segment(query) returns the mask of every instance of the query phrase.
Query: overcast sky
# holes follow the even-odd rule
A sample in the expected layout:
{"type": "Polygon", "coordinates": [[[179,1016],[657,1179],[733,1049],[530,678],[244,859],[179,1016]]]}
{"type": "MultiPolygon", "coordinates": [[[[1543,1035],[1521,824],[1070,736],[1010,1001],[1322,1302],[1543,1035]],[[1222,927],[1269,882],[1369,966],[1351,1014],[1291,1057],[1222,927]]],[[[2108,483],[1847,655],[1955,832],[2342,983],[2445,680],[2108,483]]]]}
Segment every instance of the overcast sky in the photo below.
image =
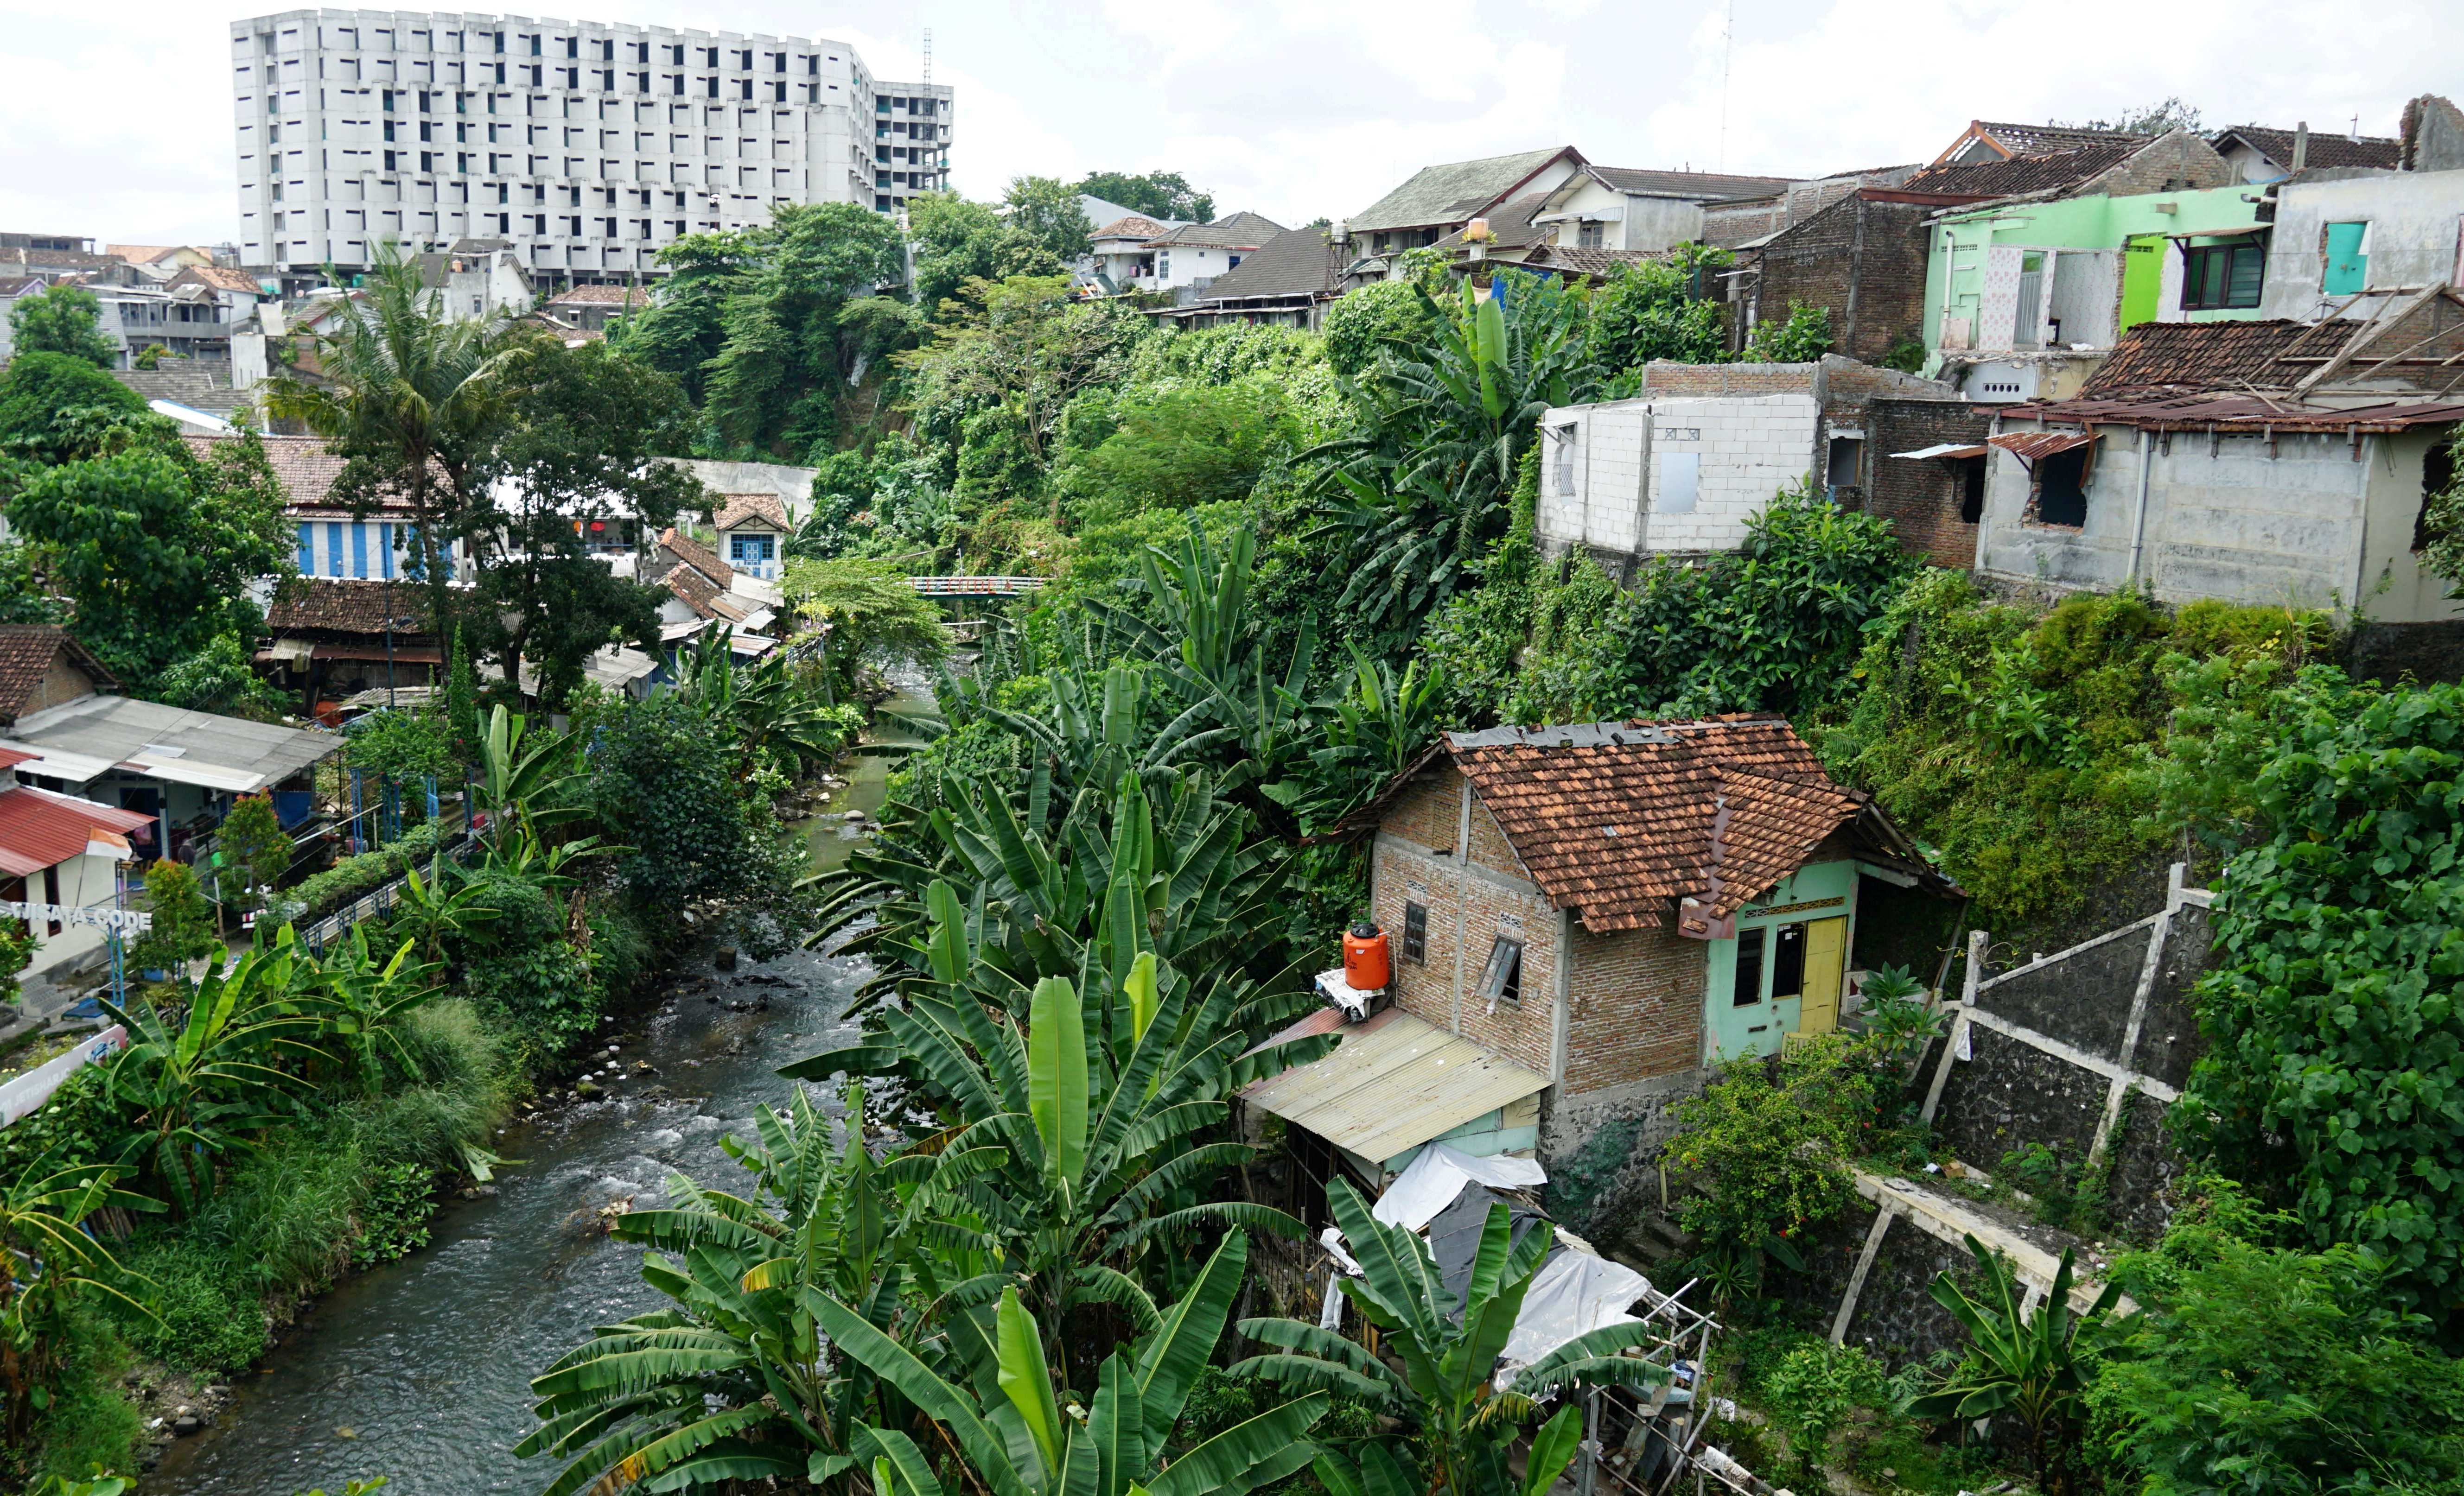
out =
{"type": "MultiPolygon", "coordinates": [[[[969,195],[996,197],[1012,175],[1176,168],[1214,195],[1220,212],[1250,207],[1288,225],[1358,212],[1420,164],[1570,142],[1602,164],[1808,176],[1932,158],[1969,119],[2081,119],[2178,94],[2214,125],[2248,121],[2393,135],[2404,100],[2420,92],[2464,93],[2464,5],[2453,0],[2249,0],[2225,8],[2132,0],[1737,0],[1724,87],[1722,0],[1094,0],[1073,7],[999,0],[928,0],[919,6],[689,0],[596,0],[586,18],[827,37],[853,43],[880,78],[914,77],[923,28],[932,28],[935,79],[957,87],[954,176],[969,195]]],[[[228,21],[259,11],[177,0],[116,0],[100,9],[0,0],[0,228],[72,233],[128,243],[226,242],[235,234],[228,21]]]]}

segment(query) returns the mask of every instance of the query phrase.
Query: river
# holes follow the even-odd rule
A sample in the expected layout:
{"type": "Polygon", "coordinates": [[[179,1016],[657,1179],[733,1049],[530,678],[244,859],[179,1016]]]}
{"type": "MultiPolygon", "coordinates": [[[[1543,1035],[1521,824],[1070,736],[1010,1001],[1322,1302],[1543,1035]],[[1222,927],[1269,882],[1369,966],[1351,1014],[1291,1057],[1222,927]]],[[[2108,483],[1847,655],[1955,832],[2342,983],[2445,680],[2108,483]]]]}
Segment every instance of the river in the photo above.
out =
{"type": "MultiPolygon", "coordinates": [[[[622,1064],[648,1059],[654,1073],[615,1085],[608,1098],[557,1108],[504,1134],[496,1151],[522,1162],[498,1171],[494,1196],[448,1203],[434,1219],[429,1247],[351,1280],[321,1299],[257,1370],[237,1377],[233,1398],[209,1429],[173,1444],[142,1487],[150,1496],[281,1496],[319,1485],[337,1493],[351,1477],[386,1476],[388,1496],[455,1496],[540,1490],[561,1467],[550,1459],[517,1460],[511,1449],[534,1425],[527,1381],[603,1325],[668,1302],[640,1280],[641,1248],[613,1241],[598,1228],[603,1209],[657,1205],[671,1172],[743,1193],[751,1180],[717,1145],[729,1133],[749,1137],[755,1106],[783,1107],[794,1086],[773,1073],[788,1061],[845,1041],[852,1028],[838,1017],[869,963],[803,951],[721,973],[702,960],[671,974],[656,1006],[631,1018],[614,1039],[622,1064]]],[[[883,760],[862,757],[825,814],[805,827],[819,865],[842,863],[852,840],[845,810],[875,811],[882,796],[883,760]]],[[[914,711],[928,703],[902,695],[890,707],[914,711]]],[[[836,1097],[816,1094],[828,1112],[839,1113],[836,1097]]]]}

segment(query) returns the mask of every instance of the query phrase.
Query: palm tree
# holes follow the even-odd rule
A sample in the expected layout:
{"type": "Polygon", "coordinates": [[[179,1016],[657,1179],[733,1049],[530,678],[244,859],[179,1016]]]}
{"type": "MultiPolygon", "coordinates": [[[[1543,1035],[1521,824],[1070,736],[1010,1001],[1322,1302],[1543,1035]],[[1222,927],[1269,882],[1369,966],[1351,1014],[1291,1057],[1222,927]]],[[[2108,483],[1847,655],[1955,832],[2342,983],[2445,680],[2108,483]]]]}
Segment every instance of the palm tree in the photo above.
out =
{"type": "MultiPolygon", "coordinates": [[[[1045,1355],[1043,1341],[1015,1287],[1004,1290],[985,1324],[974,1317],[954,1324],[951,1336],[975,1393],[950,1381],[864,1315],[826,1296],[815,1304],[820,1323],[840,1350],[924,1412],[957,1452],[971,1486],[991,1496],[1199,1496],[1244,1492],[1290,1476],[1306,1466],[1319,1452],[1301,1437],[1324,1411],[1329,1398],[1313,1393],[1228,1428],[1164,1463],[1168,1436],[1220,1335],[1245,1269],[1246,1239],[1235,1231],[1219,1247],[1188,1293],[1136,1345],[1109,1354],[1098,1371],[1090,1408],[1063,1410],[1070,1389],[1045,1355]]],[[[874,1496],[940,1496],[944,1489],[931,1462],[904,1431],[860,1425],[857,1451],[871,1457],[874,1496]]]]}
{"type": "MultiPolygon", "coordinates": [[[[1622,1354],[1659,1341],[1659,1333],[1643,1323],[1604,1327],[1577,1336],[1514,1375],[1510,1390],[1496,1386],[1497,1362],[1553,1239],[1546,1222],[1513,1241],[1505,1205],[1492,1204],[1461,1303],[1445,1290],[1426,1246],[1415,1232],[1378,1221],[1349,1181],[1336,1181],[1328,1203],[1365,1273],[1339,1285],[1363,1318],[1377,1329],[1401,1368],[1314,1324],[1286,1319],[1246,1319],[1239,1327],[1244,1334],[1280,1350],[1237,1363],[1233,1375],[1262,1377],[1303,1391],[1345,1392],[1362,1398],[1407,1431],[1419,1470],[1402,1487],[1461,1496],[1503,1496],[1519,1488],[1507,1475],[1506,1454],[1547,1392],[1573,1384],[1652,1386],[1669,1379],[1670,1371],[1622,1354]]],[[[1579,1414],[1571,1404],[1539,1432],[1523,1491],[1539,1496],[1571,1458],[1579,1436],[1579,1414]],[[1542,1454],[1557,1463],[1543,1474],[1542,1454]]],[[[1340,1496],[1395,1488],[1388,1467],[1411,1463],[1374,1450],[1353,1469],[1332,1457],[1320,1464],[1327,1485],[1340,1496]]]]}
{"type": "Polygon", "coordinates": [[[474,473],[502,411],[498,386],[510,355],[510,315],[460,320],[448,317],[440,292],[424,285],[419,266],[390,240],[381,243],[356,294],[343,298],[332,328],[314,335],[314,374],[286,373],[269,381],[268,405],[275,415],[301,421],[349,460],[336,488],[364,505],[387,495],[407,505],[414,516],[421,573],[429,589],[433,620],[441,631],[449,615],[447,550],[451,532],[476,499],[474,473]]]}

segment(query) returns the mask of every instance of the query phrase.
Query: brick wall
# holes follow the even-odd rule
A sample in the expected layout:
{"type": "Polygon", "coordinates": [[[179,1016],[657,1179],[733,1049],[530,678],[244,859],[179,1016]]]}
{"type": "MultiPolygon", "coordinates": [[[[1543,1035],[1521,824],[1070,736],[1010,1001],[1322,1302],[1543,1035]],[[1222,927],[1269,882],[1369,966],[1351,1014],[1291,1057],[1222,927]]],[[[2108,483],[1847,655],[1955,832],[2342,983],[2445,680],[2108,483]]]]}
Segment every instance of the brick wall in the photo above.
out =
{"type": "MultiPolygon", "coordinates": [[[[1839,200],[1754,252],[1761,273],[1755,293],[1758,319],[1775,321],[1786,318],[1793,301],[1829,310],[1835,351],[1853,358],[1878,363],[1903,336],[1923,335],[1928,238],[1924,218],[1931,209],[1920,205],[1881,202],[1861,196],[1839,200]]],[[[1735,336],[1741,339],[1749,333],[1740,317],[1735,336]]]]}
{"type": "Polygon", "coordinates": [[[1422,854],[1396,836],[1381,836],[1376,849],[1375,917],[1395,944],[1395,1006],[1433,1025],[1451,1031],[1544,1076],[1551,1073],[1559,916],[1534,885],[1462,868],[1450,859],[1422,854]],[[1523,942],[1520,1005],[1498,1003],[1493,1010],[1476,995],[1493,943],[1500,936],[1523,942]],[[1406,901],[1419,902],[1428,910],[1426,961],[1407,961],[1401,952],[1406,901]]]}
{"type": "Polygon", "coordinates": [[[1381,822],[1383,831],[1431,850],[1452,850],[1460,831],[1461,774],[1451,764],[1438,763],[1429,768],[1389,804],[1381,822]]]}
{"type": "Polygon", "coordinates": [[[1963,478],[1961,464],[1935,460],[1898,459],[1888,455],[1948,443],[1981,444],[1991,428],[1990,413],[1964,401],[1874,400],[1866,410],[1867,449],[1870,455],[1866,510],[1891,521],[1903,550],[1936,565],[1966,570],[1973,564],[1978,525],[1962,520],[1963,478]]]}
{"type": "Polygon", "coordinates": [[[1703,1016],[1708,945],[1659,929],[1595,935],[1576,925],[1573,937],[1573,958],[1566,1093],[1575,1095],[1692,1069],[1698,1064],[1703,1049],[1703,1016]]]}
{"type": "Polygon", "coordinates": [[[1527,878],[1528,873],[1495,818],[1483,802],[1475,798],[1470,809],[1470,860],[1475,864],[1519,878],[1527,878]]]}

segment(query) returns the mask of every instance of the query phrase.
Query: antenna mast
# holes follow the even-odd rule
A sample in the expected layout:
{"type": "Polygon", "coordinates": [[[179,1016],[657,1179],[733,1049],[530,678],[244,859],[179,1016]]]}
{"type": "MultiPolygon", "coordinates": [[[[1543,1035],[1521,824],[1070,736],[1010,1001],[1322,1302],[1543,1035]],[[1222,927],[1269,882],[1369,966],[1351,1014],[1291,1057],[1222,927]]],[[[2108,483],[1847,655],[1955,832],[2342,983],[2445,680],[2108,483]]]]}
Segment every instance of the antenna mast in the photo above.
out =
{"type": "Polygon", "coordinates": [[[933,73],[933,33],[930,26],[922,29],[921,46],[922,57],[922,82],[928,85],[932,82],[933,73]]]}
{"type": "Polygon", "coordinates": [[[1718,169],[1725,172],[1728,114],[1730,69],[1733,42],[1734,0],[1726,0],[1724,7],[1723,48],[1718,146],[1718,169]]]}

